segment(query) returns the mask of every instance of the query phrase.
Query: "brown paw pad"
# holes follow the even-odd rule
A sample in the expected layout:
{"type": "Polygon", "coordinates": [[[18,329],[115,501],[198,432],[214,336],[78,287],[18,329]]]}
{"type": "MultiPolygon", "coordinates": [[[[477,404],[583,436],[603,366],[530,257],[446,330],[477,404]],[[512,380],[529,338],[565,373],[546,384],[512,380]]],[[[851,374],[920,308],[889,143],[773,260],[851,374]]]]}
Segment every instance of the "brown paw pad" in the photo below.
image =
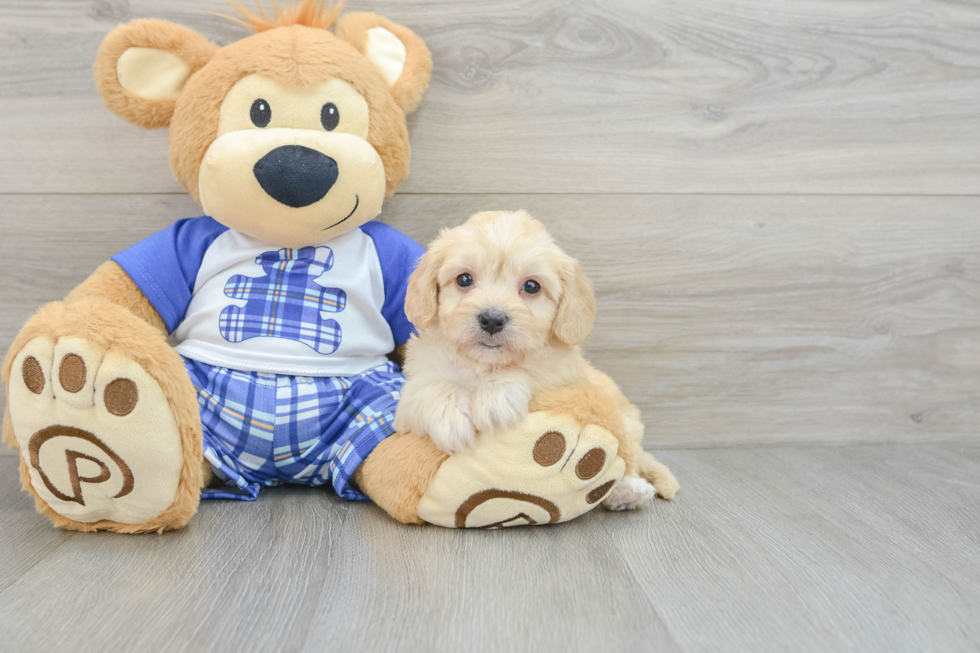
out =
{"type": "Polygon", "coordinates": [[[138,403],[138,392],[136,384],[131,379],[119,378],[109,383],[104,390],[104,402],[108,411],[114,415],[119,416],[125,416],[132,412],[138,403]]]}
{"type": "Polygon", "coordinates": [[[536,442],[534,446],[532,455],[535,462],[543,467],[548,467],[557,463],[563,458],[566,450],[566,442],[564,436],[560,433],[556,431],[549,431],[541,436],[536,442]]]}
{"type": "Polygon", "coordinates": [[[25,386],[34,394],[41,394],[45,386],[45,380],[43,371],[39,362],[32,355],[23,361],[22,368],[22,375],[25,386]]]}
{"type": "Polygon", "coordinates": [[[59,370],[59,380],[61,385],[64,390],[70,393],[77,393],[85,386],[87,373],[86,366],[82,358],[76,354],[67,354],[62,360],[59,370]]]}
{"type": "Polygon", "coordinates": [[[601,485],[590,491],[586,497],[587,503],[594,504],[603,499],[612,489],[617,481],[613,480],[601,485]]]}
{"type": "Polygon", "coordinates": [[[588,480],[593,478],[601,472],[605,464],[606,458],[606,454],[604,450],[599,448],[592,448],[583,455],[576,465],[575,469],[577,477],[583,480],[588,480]]]}

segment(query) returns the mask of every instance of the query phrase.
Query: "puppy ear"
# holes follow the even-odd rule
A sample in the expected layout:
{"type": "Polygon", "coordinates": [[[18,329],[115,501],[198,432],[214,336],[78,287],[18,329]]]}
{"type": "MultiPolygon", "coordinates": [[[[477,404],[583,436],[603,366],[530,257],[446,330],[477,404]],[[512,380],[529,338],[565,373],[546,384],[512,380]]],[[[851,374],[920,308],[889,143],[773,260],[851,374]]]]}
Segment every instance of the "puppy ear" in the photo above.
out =
{"type": "Polygon", "coordinates": [[[425,329],[435,320],[438,310],[438,270],[441,264],[441,257],[436,250],[430,249],[421,258],[418,266],[410,277],[405,300],[405,313],[411,323],[419,330],[425,329]]]}
{"type": "Polygon", "coordinates": [[[561,276],[563,288],[556,315],[552,327],[552,332],[558,339],[567,344],[572,345],[581,343],[591,331],[596,313],[596,305],[595,296],[591,285],[577,261],[570,260],[570,270],[561,276]]]}
{"type": "Polygon", "coordinates": [[[100,46],[94,68],[96,85],[107,107],[114,113],[136,125],[148,129],[168,126],[176,103],[189,77],[209,61],[218,48],[198,33],[186,27],[166,21],[143,19],[118,26],[107,35],[100,46]]]}
{"type": "Polygon", "coordinates": [[[351,44],[369,60],[383,75],[396,102],[407,115],[414,111],[429,83],[432,65],[431,55],[422,39],[408,29],[385,18],[371,13],[350,13],[341,17],[336,26],[336,34],[351,44]]]}

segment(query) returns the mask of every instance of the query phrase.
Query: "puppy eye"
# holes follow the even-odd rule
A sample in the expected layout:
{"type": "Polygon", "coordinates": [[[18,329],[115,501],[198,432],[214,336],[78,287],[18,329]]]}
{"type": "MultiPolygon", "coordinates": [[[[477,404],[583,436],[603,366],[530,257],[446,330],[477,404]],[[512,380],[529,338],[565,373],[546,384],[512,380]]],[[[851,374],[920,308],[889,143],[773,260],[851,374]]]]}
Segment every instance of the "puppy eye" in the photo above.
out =
{"type": "Polygon", "coordinates": [[[325,104],[324,104],[321,110],[321,122],[324,128],[328,131],[333,131],[338,126],[340,118],[339,110],[334,103],[330,102],[325,104]]]}
{"type": "Polygon", "coordinates": [[[463,287],[470,287],[473,283],[473,279],[472,275],[468,273],[465,273],[458,276],[456,280],[458,286],[463,287]]]}
{"type": "Polygon", "coordinates": [[[522,290],[528,294],[535,294],[539,292],[541,288],[540,284],[533,280],[529,280],[524,283],[522,290]]]}
{"type": "Polygon", "coordinates": [[[266,127],[271,122],[271,108],[265,99],[258,99],[253,102],[250,111],[250,118],[254,125],[260,128],[266,127]]]}

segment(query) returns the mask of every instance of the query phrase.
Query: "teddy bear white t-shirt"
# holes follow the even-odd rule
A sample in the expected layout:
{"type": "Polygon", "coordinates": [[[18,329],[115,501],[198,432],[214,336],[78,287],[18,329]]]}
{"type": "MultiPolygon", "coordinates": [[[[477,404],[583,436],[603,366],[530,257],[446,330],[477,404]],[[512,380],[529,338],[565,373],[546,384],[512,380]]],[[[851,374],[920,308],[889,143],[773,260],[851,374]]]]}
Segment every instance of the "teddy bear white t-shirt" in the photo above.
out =
{"type": "Polygon", "coordinates": [[[182,220],[113,257],[141,289],[167,325],[177,352],[187,358],[235,370],[302,376],[354,376],[384,363],[388,352],[407,341],[413,330],[403,310],[408,279],[424,250],[411,239],[383,223],[369,222],[323,244],[296,249],[278,248],[223,226],[207,216],[182,220]]]}

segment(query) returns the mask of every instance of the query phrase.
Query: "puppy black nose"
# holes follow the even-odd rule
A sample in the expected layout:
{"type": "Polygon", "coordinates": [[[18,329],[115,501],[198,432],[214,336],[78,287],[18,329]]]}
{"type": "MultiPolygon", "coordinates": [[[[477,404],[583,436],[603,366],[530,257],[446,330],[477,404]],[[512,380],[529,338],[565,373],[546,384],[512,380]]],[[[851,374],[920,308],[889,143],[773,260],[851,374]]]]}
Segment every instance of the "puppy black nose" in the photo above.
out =
{"type": "Polygon", "coordinates": [[[480,313],[477,317],[479,323],[482,330],[491,335],[495,334],[503,330],[508,320],[508,316],[503,312],[495,310],[488,310],[480,313]]]}
{"type": "Polygon", "coordinates": [[[277,201],[293,208],[300,208],[315,203],[324,197],[338,179],[338,167],[334,159],[316,150],[298,145],[286,145],[274,149],[261,158],[254,166],[253,172],[258,182],[268,195],[277,201]]]}

